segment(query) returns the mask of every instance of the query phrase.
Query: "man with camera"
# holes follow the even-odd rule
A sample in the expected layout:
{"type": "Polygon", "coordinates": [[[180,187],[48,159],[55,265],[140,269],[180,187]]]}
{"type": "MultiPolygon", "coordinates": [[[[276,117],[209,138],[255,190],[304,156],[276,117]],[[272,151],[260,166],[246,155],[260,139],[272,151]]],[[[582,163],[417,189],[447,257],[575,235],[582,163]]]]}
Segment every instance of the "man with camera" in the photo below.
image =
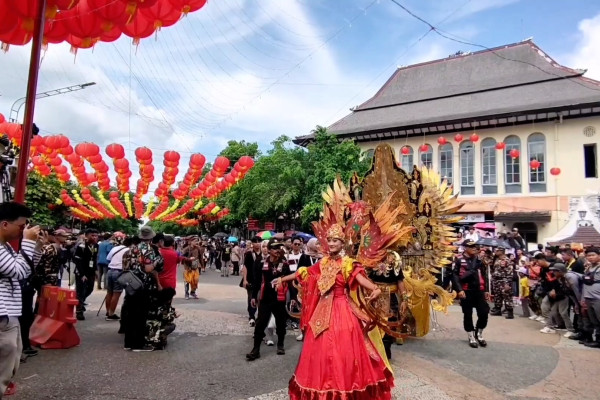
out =
{"type": "Polygon", "coordinates": [[[13,202],[0,203],[0,399],[4,393],[19,366],[22,349],[21,332],[18,318],[22,311],[22,302],[20,281],[26,280],[41,257],[41,251],[44,234],[40,232],[40,226],[30,227],[27,223],[27,218],[31,217],[31,210],[24,205],[13,202]],[[21,250],[17,253],[8,242],[21,238],[22,234],[21,250]]]}

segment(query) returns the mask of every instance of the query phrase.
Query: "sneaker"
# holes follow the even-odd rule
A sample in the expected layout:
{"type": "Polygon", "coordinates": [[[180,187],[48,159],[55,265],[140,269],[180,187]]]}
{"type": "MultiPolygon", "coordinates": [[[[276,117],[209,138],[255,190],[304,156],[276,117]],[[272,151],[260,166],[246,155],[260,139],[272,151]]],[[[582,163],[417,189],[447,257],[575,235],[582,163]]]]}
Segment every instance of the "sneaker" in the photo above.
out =
{"type": "Polygon", "coordinates": [[[542,316],[538,316],[535,320],[542,323],[545,323],[545,318],[542,316]]]}
{"type": "Polygon", "coordinates": [[[571,338],[576,336],[577,334],[574,332],[569,331],[563,335],[566,338],[571,338]]]}
{"type": "Polygon", "coordinates": [[[130,347],[124,347],[124,350],[127,351],[132,351],[132,348],[130,347]]]}
{"type": "Polygon", "coordinates": [[[293,330],[297,330],[299,326],[298,327],[298,323],[294,322],[291,323],[291,327],[293,330]]]}
{"type": "Polygon", "coordinates": [[[550,334],[555,333],[557,332],[553,329],[549,327],[545,327],[540,330],[541,333],[550,334]]]}
{"type": "Polygon", "coordinates": [[[478,348],[479,346],[478,341],[477,341],[475,336],[475,332],[468,332],[468,339],[470,347],[474,348],[478,348]]]}
{"type": "Polygon", "coordinates": [[[255,321],[254,319],[250,319],[248,323],[249,327],[255,327],[256,322],[255,321]]]}
{"type": "Polygon", "coordinates": [[[191,293],[191,297],[194,299],[198,299],[200,298],[196,295],[198,294],[193,293],[192,295],[191,293]]]}
{"type": "Polygon", "coordinates": [[[483,331],[482,329],[478,329],[476,330],[476,334],[475,336],[478,343],[481,347],[485,347],[487,346],[487,342],[486,341],[483,337],[483,331]]]}
{"type": "Polygon", "coordinates": [[[38,355],[39,351],[30,347],[30,348],[25,349],[23,350],[23,354],[24,354],[28,357],[32,357],[38,355]]]}
{"type": "Polygon", "coordinates": [[[141,348],[134,349],[131,351],[136,352],[150,352],[154,351],[154,347],[149,345],[146,345],[141,348]]]}
{"type": "Polygon", "coordinates": [[[528,318],[531,320],[537,320],[538,316],[534,314],[528,318]]]}
{"type": "Polygon", "coordinates": [[[278,355],[285,355],[285,349],[282,347],[278,346],[276,353],[278,355]]]}
{"type": "Polygon", "coordinates": [[[303,341],[304,335],[303,337],[303,333],[300,333],[296,338],[297,341],[303,341]]]}
{"type": "Polygon", "coordinates": [[[274,346],[274,341],[270,340],[267,340],[266,343],[267,346],[274,346]]]}
{"type": "Polygon", "coordinates": [[[185,300],[189,300],[190,298],[190,297],[187,293],[185,296],[185,300]]]}
{"type": "Polygon", "coordinates": [[[85,319],[85,315],[84,317],[83,313],[77,313],[76,315],[76,319],[80,321],[86,320],[85,319]]]}
{"type": "Polygon", "coordinates": [[[107,321],[119,321],[120,319],[120,317],[118,315],[114,314],[109,316],[108,316],[104,319],[107,321]]]}

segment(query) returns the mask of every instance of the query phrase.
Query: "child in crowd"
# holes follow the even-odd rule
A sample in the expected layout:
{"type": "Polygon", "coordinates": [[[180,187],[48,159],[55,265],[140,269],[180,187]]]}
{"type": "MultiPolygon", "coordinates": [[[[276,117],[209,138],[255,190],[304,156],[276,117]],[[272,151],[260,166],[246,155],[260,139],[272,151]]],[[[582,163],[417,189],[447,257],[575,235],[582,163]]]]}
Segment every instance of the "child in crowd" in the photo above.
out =
{"type": "Polygon", "coordinates": [[[184,267],[183,277],[185,282],[184,286],[185,288],[185,298],[186,300],[190,298],[190,296],[195,299],[199,299],[196,293],[197,286],[198,288],[199,276],[198,263],[193,262],[196,260],[188,259],[183,259],[182,263],[184,267]]]}
{"type": "Polygon", "coordinates": [[[525,267],[521,267],[517,270],[519,277],[519,296],[521,301],[522,309],[522,316],[528,318],[530,317],[529,306],[529,298],[530,292],[528,275],[529,275],[528,269],[525,267]]]}

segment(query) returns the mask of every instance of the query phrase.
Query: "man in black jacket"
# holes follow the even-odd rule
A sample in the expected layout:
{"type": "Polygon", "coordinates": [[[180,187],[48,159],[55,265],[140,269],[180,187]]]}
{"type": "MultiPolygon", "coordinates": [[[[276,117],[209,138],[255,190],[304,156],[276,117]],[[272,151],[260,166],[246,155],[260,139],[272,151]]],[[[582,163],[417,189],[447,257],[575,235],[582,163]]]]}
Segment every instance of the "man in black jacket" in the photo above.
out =
{"type": "Polygon", "coordinates": [[[251,352],[246,355],[247,361],[252,361],[260,357],[260,346],[265,334],[271,315],[275,316],[276,328],[276,332],[278,337],[277,350],[277,355],[285,355],[284,342],[286,331],[286,322],[288,315],[286,307],[286,302],[285,287],[278,291],[272,284],[273,280],[290,274],[289,266],[281,251],[283,247],[284,243],[272,237],[268,244],[269,256],[262,261],[262,277],[261,281],[257,281],[253,284],[252,297],[251,303],[254,308],[259,300],[260,302],[258,308],[258,318],[256,322],[254,334],[254,346],[251,352]]]}
{"type": "Polygon", "coordinates": [[[251,250],[246,252],[244,256],[242,272],[242,287],[246,289],[248,296],[247,301],[249,321],[249,326],[254,328],[256,317],[256,307],[252,305],[252,293],[254,285],[260,285],[260,276],[258,276],[260,272],[262,258],[261,247],[262,238],[255,236],[251,240],[252,246],[251,250]]]}
{"type": "Polygon", "coordinates": [[[76,246],[74,257],[76,280],[76,291],[79,302],[76,309],[76,316],[78,320],[85,320],[84,314],[85,310],[85,301],[89,295],[93,292],[94,286],[94,281],[97,269],[98,239],[98,231],[94,229],[89,229],[85,231],[85,240],[76,246]]]}
{"type": "Polygon", "coordinates": [[[474,241],[467,239],[461,244],[464,248],[463,257],[455,260],[452,272],[452,279],[453,285],[458,294],[464,316],[463,319],[464,328],[468,335],[469,345],[474,348],[481,346],[484,347],[488,344],[483,337],[483,330],[487,327],[488,316],[490,309],[488,303],[490,298],[488,290],[488,285],[486,271],[483,263],[477,256],[479,252],[479,247],[474,241]],[[476,325],[476,329],[473,325],[473,308],[476,309],[478,319],[476,325]]]}

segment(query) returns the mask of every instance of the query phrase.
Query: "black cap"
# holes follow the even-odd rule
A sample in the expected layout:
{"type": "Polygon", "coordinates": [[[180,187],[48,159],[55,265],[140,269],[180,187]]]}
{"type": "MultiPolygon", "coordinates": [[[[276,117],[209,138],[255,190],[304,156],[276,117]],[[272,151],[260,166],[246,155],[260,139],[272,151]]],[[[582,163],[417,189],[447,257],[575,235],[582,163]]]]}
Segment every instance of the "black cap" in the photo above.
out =
{"type": "Polygon", "coordinates": [[[278,239],[276,238],[272,238],[270,239],[269,240],[267,248],[270,249],[268,250],[280,248],[284,246],[284,243],[278,239]]]}
{"type": "Polygon", "coordinates": [[[567,271],[565,264],[561,263],[555,263],[551,266],[550,266],[549,270],[552,270],[561,272],[566,273],[567,271]]]}
{"type": "Polygon", "coordinates": [[[461,244],[462,247],[469,247],[471,248],[480,246],[474,240],[470,239],[465,239],[461,244]]]}

